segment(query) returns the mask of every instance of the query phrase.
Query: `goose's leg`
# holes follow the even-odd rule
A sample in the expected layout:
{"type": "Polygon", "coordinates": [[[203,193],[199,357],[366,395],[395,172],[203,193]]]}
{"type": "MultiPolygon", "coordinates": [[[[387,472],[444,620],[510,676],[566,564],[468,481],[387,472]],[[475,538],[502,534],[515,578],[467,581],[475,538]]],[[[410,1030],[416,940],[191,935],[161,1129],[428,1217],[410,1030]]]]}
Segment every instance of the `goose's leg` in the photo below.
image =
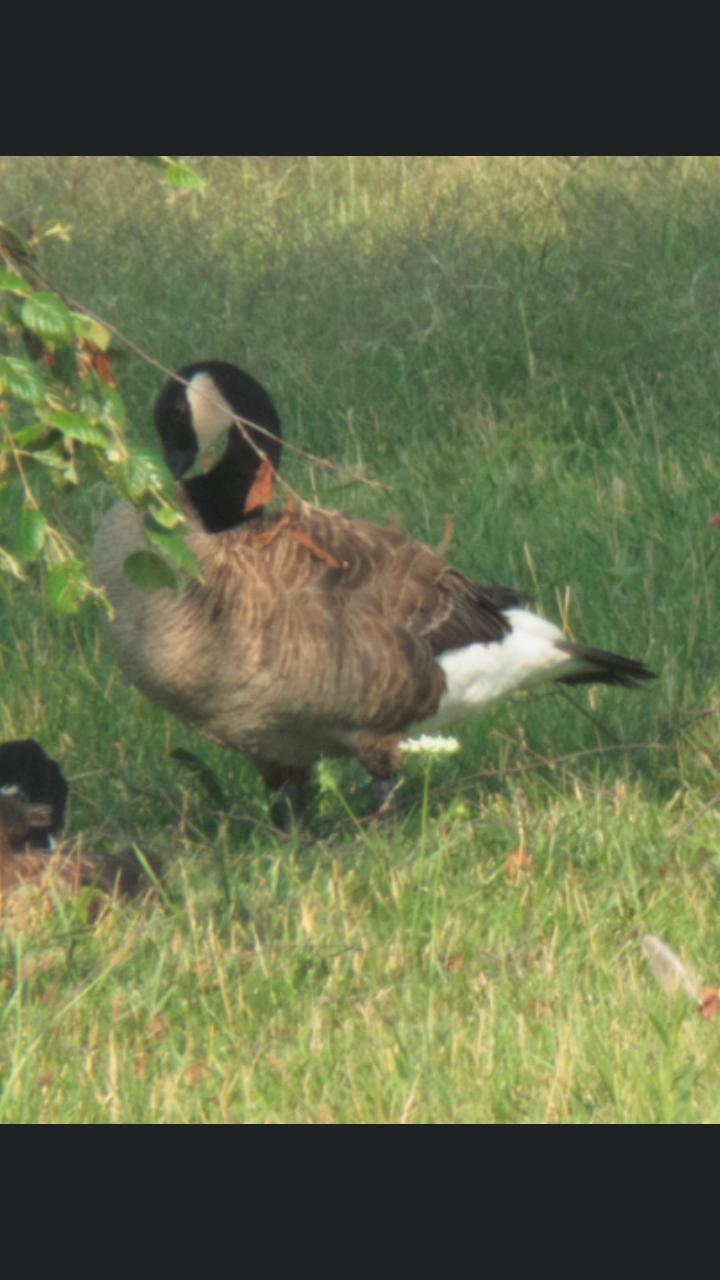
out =
{"type": "Polygon", "coordinates": [[[277,765],[270,762],[255,760],[256,765],[269,791],[274,793],[270,799],[270,810],[273,821],[282,831],[289,832],[296,826],[302,824],[307,801],[307,786],[311,770],[277,765]]]}
{"type": "Polygon", "coordinates": [[[392,811],[394,804],[394,796],[402,784],[402,778],[395,773],[386,777],[373,777],[372,782],[373,795],[376,808],[375,817],[383,817],[392,811]]]}
{"type": "Polygon", "coordinates": [[[381,737],[367,734],[358,736],[357,749],[358,757],[371,775],[376,810],[375,817],[382,817],[392,811],[394,796],[400,785],[401,754],[398,748],[403,735],[396,735],[381,737]]]}
{"type": "Polygon", "coordinates": [[[275,791],[270,801],[270,810],[273,823],[282,831],[289,834],[297,827],[302,825],[306,806],[307,795],[304,785],[291,782],[287,782],[275,791]]]}

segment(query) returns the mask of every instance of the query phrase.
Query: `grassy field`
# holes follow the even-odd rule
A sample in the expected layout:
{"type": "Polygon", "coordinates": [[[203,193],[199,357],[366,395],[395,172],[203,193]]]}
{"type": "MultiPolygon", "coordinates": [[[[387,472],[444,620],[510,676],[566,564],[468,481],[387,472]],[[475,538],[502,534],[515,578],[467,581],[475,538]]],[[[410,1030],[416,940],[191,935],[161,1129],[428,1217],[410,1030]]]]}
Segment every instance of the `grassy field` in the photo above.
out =
{"type": "MultiPolygon", "coordinates": [[[[553,691],[512,698],[460,732],[462,752],[444,761],[410,761],[393,824],[381,830],[360,821],[372,806],[366,779],[353,762],[321,766],[309,834],[287,840],[272,831],[255,771],[146,703],[113,670],[92,607],[69,621],[48,612],[42,581],[0,584],[0,739],[34,734],[62,764],[73,786],[69,830],[102,850],[132,839],[166,856],[166,899],[112,906],[91,924],[88,902],[66,903],[0,935],[0,1118],[6,1122],[289,1122],[712,1123],[720,1121],[720,1024],[657,988],[639,951],[643,934],[659,935],[711,986],[720,985],[720,651],[717,635],[720,534],[707,520],[720,506],[720,158],[710,157],[190,157],[208,180],[207,197],[169,197],[154,173],[123,157],[0,157],[0,215],[11,223],[55,217],[73,226],[73,244],[52,246],[42,264],[52,280],[169,367],[211,356],[239,362],[269,386],[291,442],[340,466],[332,471],[287,454],[283,474],[306,497],[400,526],[433,545],[454,529],[448,558],[473,578],[522,586],[577,639],[645,659],[660,675],[648,690],[577,692],[575,707],[553,691]],[[193,774],[175,752],[198,756],[207,774],[193,774]],[[349,482],[350,468],[385,487],[349,482]]],[[[163,378],[133,352],[115,360],[137,443],[151,440],[151,404],[163,378]]],[[[108,499],[100,487],[68,499],[66,514],[90,536],[108,499]]]]}

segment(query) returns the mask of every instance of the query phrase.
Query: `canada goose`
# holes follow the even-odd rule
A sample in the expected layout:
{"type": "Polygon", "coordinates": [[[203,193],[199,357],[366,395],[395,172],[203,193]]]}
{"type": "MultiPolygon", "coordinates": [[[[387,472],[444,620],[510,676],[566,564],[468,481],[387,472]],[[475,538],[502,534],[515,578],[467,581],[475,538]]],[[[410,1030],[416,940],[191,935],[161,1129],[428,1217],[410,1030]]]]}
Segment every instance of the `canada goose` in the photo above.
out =
{"type": "Polygon", "coordinates": [[[62,825],[68,790],[67,784],[57,764],[47,756],[36,741],[29,739],[0,744],[0,911],[5,911],[24,887],[54,887],[63,893],[76,892],[82,887],[91,886],[108,893],[133,894],[144,885],[142,869],[132,850],[106,855],[52,850],[51,839],[57,835],[62,825]]]}
{"type": "Polygon", "coordinates": [[[440,728],[478,712],[506,693],[545,681],[636,686],[654,675],[642,662],[569,642],[554,624],[523,608],[528,596],[510,587],[478,587],[424,545],[365,520],[309,507],[265,514],[263,508],[272,486],[257,483],[267,468],[258,451],[270,456],[274,469],[280,462],[280,423],[269,397],[252,378],[228,364],[212,360],[185,367],[163,387],[155,406],[155,423],[168,464],[180,482],[180,496],[191,530],[187,539],[201,567],[205,581],[189,583],[182,596],[167,588],[149,595],[136,589],[122,571],[127,555],[147,547],[141,515],[126,502],[115,505],[104,520],[94,547],[94,574],[116,609],[108,632],[114,656],[128,680],[152,700],[210,738],[253,758],[268,788],[302,789],[313,763],[323,756],[357,756],[382,787],[388,788],[399,766],[398,746],[405,737],[440,728]],[[224,435],[228,441],[223,455],[209,472],[183,480],[202,452],[224,435]]]}
{"type": "MultiPolygon", "coordinates": [[[[50,848],[52,838],[58,836],[63,824],[68,792],[68,785],[59,767],[32,738],[0,743],[0,795],[6,802],[6,820],[11,807],[8,802],[13,799],[28,806],[40,806],[21,839],[37,848],[50,848]]],[[[31,816],[28,808],[26,816],[31,816]]]]}

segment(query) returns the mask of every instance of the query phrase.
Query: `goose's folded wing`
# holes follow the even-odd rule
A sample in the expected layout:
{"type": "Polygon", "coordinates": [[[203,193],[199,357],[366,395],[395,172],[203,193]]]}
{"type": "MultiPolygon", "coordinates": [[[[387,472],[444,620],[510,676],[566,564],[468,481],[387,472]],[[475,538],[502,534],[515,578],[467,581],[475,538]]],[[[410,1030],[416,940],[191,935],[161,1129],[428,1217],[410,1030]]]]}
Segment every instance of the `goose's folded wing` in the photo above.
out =
{"type": "Polygon", "coordinates": [[[366,521],[313,510],[305,515],[301,525],[306,541],[317,549],[314,559],[318,592],[359,615],[377,615],[428,643],[434,655],[473,643],[490,643],[502,640],[512,629],[504,611],[524,605],[529,597],[519,590],[498,586],[480,587],[455,570],[448,567],[442,558],[425,545],[366,521]]]}

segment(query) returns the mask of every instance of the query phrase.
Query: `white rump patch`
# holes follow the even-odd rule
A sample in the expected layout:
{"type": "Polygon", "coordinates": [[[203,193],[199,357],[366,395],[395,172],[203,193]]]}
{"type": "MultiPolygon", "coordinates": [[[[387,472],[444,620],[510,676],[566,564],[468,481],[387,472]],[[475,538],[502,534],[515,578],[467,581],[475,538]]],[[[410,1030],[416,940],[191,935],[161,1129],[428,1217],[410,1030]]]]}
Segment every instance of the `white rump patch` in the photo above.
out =
{"type": "Polygon", "coordinates": [[[221,434],[229,429],[235,420],[235,414],[219,390],[214,380],[208,373],[200,372],[193,377],[186,390],[194,428],[200,448],[205,449],[212,445],[221,434]]]}
{"type": "Polygon", "coordinates": [[[437,661],[446,673],[447,690],[441,699],[437,713],[432,718],[413,728],[411,733],[433,731],[478,713],[495,700],[511,692],[554,679],[577,668],[577,662],[557,648],[557,642],[565,639],[561,630],[554,624],[526,610],[510,608],[504,613],[513,630],[500,641],[474,644],[438,655],[437,661]]]}

